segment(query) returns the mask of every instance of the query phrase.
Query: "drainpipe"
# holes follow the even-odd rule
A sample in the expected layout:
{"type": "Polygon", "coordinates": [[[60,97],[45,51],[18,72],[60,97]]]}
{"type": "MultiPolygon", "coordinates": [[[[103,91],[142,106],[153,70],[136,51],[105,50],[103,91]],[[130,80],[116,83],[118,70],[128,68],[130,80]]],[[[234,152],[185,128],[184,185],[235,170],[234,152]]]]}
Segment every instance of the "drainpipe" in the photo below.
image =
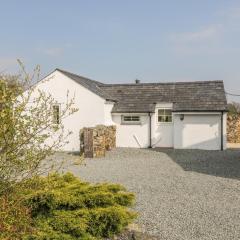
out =
{"type": "Polygon", "coordinates": [[[223,151],[223,110],[221,113],[221,151],[223,151]]]}
{"type": "Polygon", "coordinates": [[[151,112],[149,112],[148,116],[149,114],[149,148],[152,148],[152,125],[151,118],[152,120],[151,112]]]}

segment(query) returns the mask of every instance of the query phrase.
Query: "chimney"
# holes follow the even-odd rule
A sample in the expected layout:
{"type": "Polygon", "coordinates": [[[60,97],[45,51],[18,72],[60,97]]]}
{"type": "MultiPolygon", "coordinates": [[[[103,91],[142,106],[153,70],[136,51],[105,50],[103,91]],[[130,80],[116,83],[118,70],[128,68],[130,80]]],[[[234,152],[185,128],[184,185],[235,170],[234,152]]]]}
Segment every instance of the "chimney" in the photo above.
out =
{"type": "Polygon", "coordinates": [[[139,78],[138,80],[137,78],[135,81],[136,84],[139,84],[140,82],[139,78]]]}

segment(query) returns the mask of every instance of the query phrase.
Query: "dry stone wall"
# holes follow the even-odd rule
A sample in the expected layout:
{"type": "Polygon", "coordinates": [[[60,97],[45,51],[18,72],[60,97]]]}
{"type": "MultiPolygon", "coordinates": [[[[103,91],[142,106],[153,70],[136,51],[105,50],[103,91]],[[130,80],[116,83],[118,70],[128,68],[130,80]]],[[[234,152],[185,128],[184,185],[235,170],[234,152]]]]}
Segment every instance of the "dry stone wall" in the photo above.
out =
{"type": "Polygon", "coordinates": [[[104,157],[106,152],[116,147],[116,126],[111,126],[97,125],[96,127],[88,128],[84,128],[80,130],[80,152],[85,155],[83,156],[89,158],[100,157],[104,157]]]}
{"type": "Polygon", "coordinates": [[[228,114],[227,119],[227,142],[232,143],[240,143],[240,114],[228,114]]]}

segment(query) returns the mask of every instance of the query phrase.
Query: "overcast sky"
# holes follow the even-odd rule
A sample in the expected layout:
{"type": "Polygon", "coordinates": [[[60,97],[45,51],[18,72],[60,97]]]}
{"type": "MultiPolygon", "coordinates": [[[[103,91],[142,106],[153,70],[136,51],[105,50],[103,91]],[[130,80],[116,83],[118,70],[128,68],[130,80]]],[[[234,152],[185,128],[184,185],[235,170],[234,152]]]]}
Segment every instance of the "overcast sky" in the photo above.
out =
{"type": "MultiPolygon", "coordinates": [[[[68,0],[43,0],[39,1],[21,0],[0,0],[1,5],[0,24],[1,33],[0,48],[0,71],[13,73],[17,70],[16,58],[20,58],[30,72],[35,65],[40,64],[43,76],[58,67],[105,83],[132,82],[137,78],[144,82],[187,81],[224,79],[226,91],[240,94],[240,1],[228,0],[203,0],[199,1],[191,0],[68,0]]],[[[240,101],[240,97],[234,97],[234,101],[240,101]]]]}

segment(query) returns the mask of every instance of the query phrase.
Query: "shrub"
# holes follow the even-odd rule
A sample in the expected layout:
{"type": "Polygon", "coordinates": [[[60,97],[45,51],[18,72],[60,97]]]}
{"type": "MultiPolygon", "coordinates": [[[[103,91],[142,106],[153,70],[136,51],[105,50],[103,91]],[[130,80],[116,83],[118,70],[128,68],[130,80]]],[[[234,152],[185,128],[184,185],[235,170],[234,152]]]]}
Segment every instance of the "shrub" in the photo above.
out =
{"type": "Polygon", "coordinates": [[[0,196],[0,239],[9,240],[16,240],[20,239],[24,235],[32,233],[33,230],[31,226],[32,221],[29,209],[25,206],[19,200],[15,194],[10,194],[8,195],[4,195],[0,196]]]}
{"type": "Polygon", "coordinates": [[[74,240],[78,239],[87,240],[98,239],[104,237],[109,237],[120,232],[130,223],[136,218],[136,213],[127,208],[134,204],[135,199],[132,193],[127,192],[125,188],[117,184],[96,184],[94,185],[81,181],[69,173],[64,175],[57,174],[53,174],[47,177],[36,177],[25,182],[25,189],[29,189],[22,192],[21,195],[25,200],[25,205],[31,209],[36,233],[27,236],[26,239],[31,240],[49,240],[53,239],[70,240],[74,240]]]}

